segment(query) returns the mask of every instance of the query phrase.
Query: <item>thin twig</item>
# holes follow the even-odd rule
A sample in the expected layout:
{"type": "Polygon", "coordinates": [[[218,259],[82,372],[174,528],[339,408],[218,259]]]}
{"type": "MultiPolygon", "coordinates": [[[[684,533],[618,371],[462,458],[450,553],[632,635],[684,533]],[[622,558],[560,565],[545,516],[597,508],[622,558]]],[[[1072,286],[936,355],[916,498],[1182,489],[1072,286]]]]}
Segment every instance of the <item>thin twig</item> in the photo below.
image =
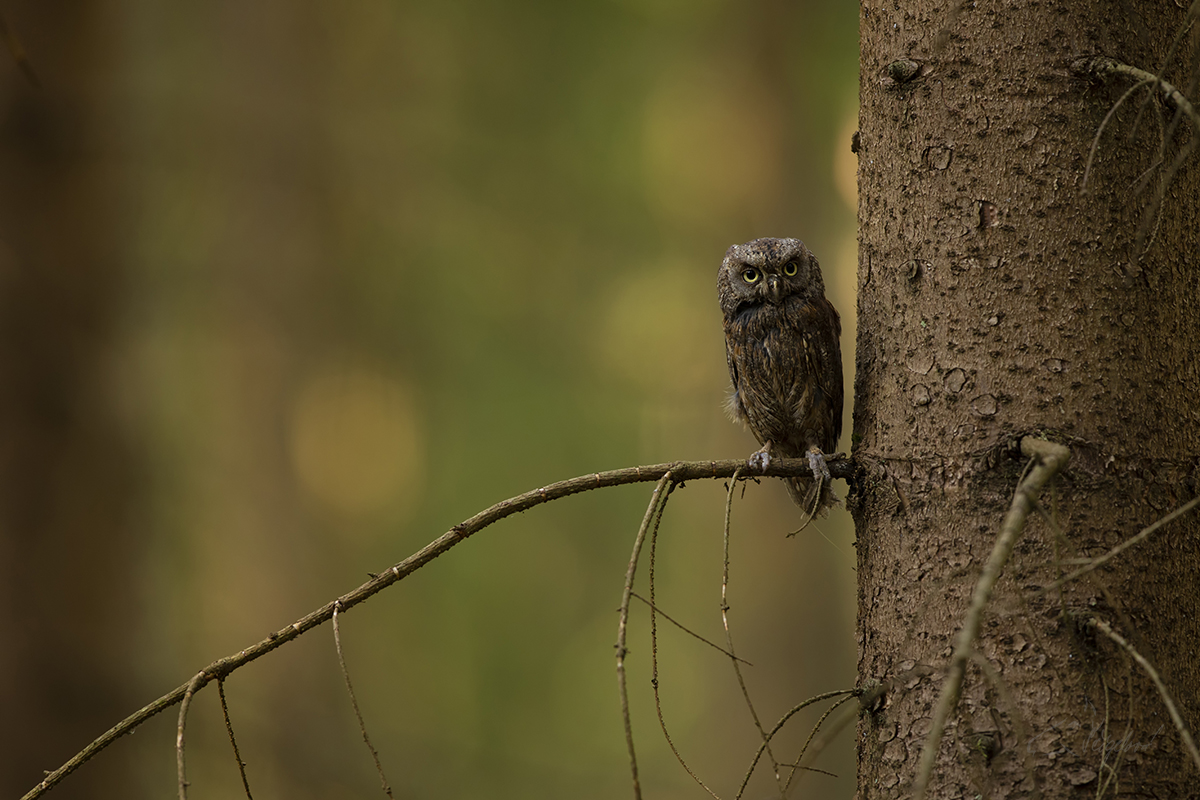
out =
{"type": "MultiPolygon", "coordinates": [[[[1196,137],[1200,135],[1200,127],[1197,127],[1192,137],[1178,152],[1159,183],[1159,187],[1154,200],[1147,209],[1148,215],[1153,215],[1154,225],[1150,224],[1150,216],[1139,229],[1137,238],[1135,242],[1135,252],[1142,254],[1146,252],[1157,230],[1157,223],[1160,210],[1168,189],[1174,178],[1196,149],[1196,137]]],[[[1199,121],[1193,120],[1194,124],[1200,125],[1199,121]]]]}
{"type": "MultiPolygon", "coordinates": [[[[1101,674],[1101,683],[1104,691],[1105,713],[1103,729],[1103,736],[1101,746],[1101,758],[1099,768],[1097,772],[1098,776],[1103,776],[1106,767],[1110,720],[1110,702],[1109,689],[1106,678],[1101,674]]],[[[1109,781],[1102,779],[1097,781],[1097,800],[1101,800],[1103,792],[1109,781]]],[[[1113,768],[1109,767],[1110,773],[1116,774],[1113,768]]]]}
{"type": "Polygon", "coordinates": [[[1102,77],[1113,75],[1121,75],[1145,83],[1153,83],[1164,98],[1189,117],[1194,125],[1200,130],[1200,115],[1186,96],[1175,87],[1158,76],[1146,71],[1103,56],[1097,56],[1076,62],[1076,69],[1102,77]]]}
{"type": "MultiPolygon", "coordinates": [[[[1146,221],[1138,233],[1136,240],[1137,252],[1144,253],[1148,244],[1146,240],[1153,232],[1152,220],[1156,220],[1168,187],[1177,173],[1195,149],[1195,137],[1200,135],[1200,115],[1183,92],[1157,75],[1104,56],[1098,56],[1075,61],[1074,69],[1103,78],[1113,75],[1118,75],[1136,80],[1138,84],[1123,95],[1117,106],[1135,90],[1143,85],[1152,84],[1155,90],[1180,113],[1187,116],[1194,129],[1193,138],[1181,149],[1160,182],[1155,198],[1146,209],[1146,221]]],[[[1178,123],[1174,119],[1170,128],[1171,132],[1178,123]]],[[[1106,118],[1106,122],[1115,110],[1115,105],[1106,118]]],[[[1193,13],[1189,11],[1189,23],[1193,13]]],[[[1085,186],[1087,172],[1085,168],[1085,186]]]]}
{"type": "Polygon", "coordinates": [[[696,633],[674,619],[667,614],[659,607],[640,595],[636,592],[632,592],[631,596],[645,604],[678,628],[684,632],[724,654],[741,662],[749,666],[753,666],[752,663],[735,655],[730,653],[719,645],[696,633]]]}
{"type": "MultiPolygon", "coordinates": [[[[1157,72],[1158,75],[1165,75],[1170,64],[1184,39],[1191,28],[1196,16],[1198,8],[1200,8],[1200,2],[1193,2],[1185,18],[1184,22],[1177,30],[1172,42],[1165,55],[1157,72]]],[[[1149,99],[1149,95],[1139,108],[1138,115],[1135,119],[1133,128],[1131,132],[1131,136],[1136,133],[1138,120],[1149,99]]]]}
{"type": "Polygon", "coordinates": [[[735,798],[735,800],[740,800],[762,755],[767,749],[770,741],[774,736],[787,722],[794,715],[805,708],[815,703],[828,699],[839,697],[844,698],[835,707],[845,700],[861,694],[860,689],[852,689],[827,692],[807,699],[786,712],[771,730],[766,735],[763,742],[759,747],[749,767],[735,798]]]}
{"type": "Polygon", "coordinates": [[[735,472],[729,483],[724,517],[723,538],[723,568],[720,606],[723,626],[726,634],[728,651],[733,660],[732,665],[746,705],[765,748],[772,767],[776,783],[782,796],[784,787],[779,763],[769,745],[769,739],[754,706],[735,654],[735,648],[728,620],[729,605],[727,599],[729,579],[731,514],[734,490],[736,486],[739,472],[735,472]]]}
{"type": "MultiPolygon", "coordinates": [[[[782,793],[785,798],[796,775],[808,772],[818,772],[836,777],[833,773],[815,768],[803,766],[803,762],[816,735],[831,714],[844,703],[851,699],[851,695],[842,698],[832,705],[818,718],[797,757],[782,793]]],[[[813,752],[814,759],[823,748],[823,740],[813,752]]]]}
{"type": "Polygon", "coordinates": [[[178,796],[180,800],[186,800],[188,783],[186,779],[185,760],[185,731],[187,715],[192,698],[202,684],[203,673],[198,673],[187,685],[182,699],[178,718],[176,746],[178,796]]]}
{"type": "MultiPolygon", "coordinates": [[[[1102,797],[1103,793],[1112,784],[1114,797],[1120,797],[1120,775],[1119,771],[1120,763],[1126,753],[1126,748],[1119,747],[1112,765],[1108,767],[1109,775],[1098,789],[1098,796],[1102,797]]],[[[1120,740],[1122,743],[1129,742],[1132,735],[1133,718],[1132,709],[1133,688],[1132,683],[1132,675],[1133,669],[1131,663],[1127,663],[1126,676],[1126,688],[1127,708],[1125,732],[1120,740]]],[[[1108,688],[1105,682],[1106,696],[1106,705],[1108,701],[1107,694],[1108,688]]]]}
{"type": "Polygon", "coordinates": [[[655,518],[650,538],[651,543],[649,568],[652,676],[651,681],[656,712],[663,735],[678,762],[694,781],[714,798],[720,800],[719,798],[690,767],[679,752],[668,730],[662,709],[658,673],[657,615],[654,601],[655,593],[655,571],[657,536],[668,497],[675,484],[671,484],[663,498],[655,518]]]}
{"type": "Polygon", "coordinates": [[[1103,620],[1097,617],[1091,617],[1088,622],[1089,626],[1098,630],[1123,649],[1142,667],[1154,684],[1182,740],[1198,771],[1200,771],[1200,752],[1165,685],[1154,666],[1132,646],[1129,642],[1116,632],[1103,620]]]}
{"type": "Polygon", "coordinates": [[[224,678],[218,678],[217,683],[218,691],[226,728],[233,750],[245,792],[248,800],[253,800],[245,768],[245,764],[241,757],[232,725],[224,690],[224,678]]]}
{"type": "Polygon", "coordinates": [[[1122,104],[1141,88],[1155,82],[1152,80],[1143,80],[1126,90],[1110,109],[1098,127],[1093,139],[1085,166],[1082,182],[1082,187],[1086,188],[1100,139],[1104,130],[1122,104]]]}
{"type": "MultiPolygon", "coordinates": [[[[845,708],[835,719],[832,724],[824,725],[820,735],[808,747],[805,757],[810,762],[818,758],[825,749],[840,733],[860,716],[862,705],[845,708]]],[[[812,770],[805,768],[806,772],[812,770]]]]}
{"type": "Polygon", "coordinates": [[[1090,560],[1085,565],[1039,590],[1038,594],[1053,591],[1068,583],[1073,581],[1105,564],[1129,548],[1143,541],[1166,524],[1196,508],[1200,503],[1200,495],[1146,527],[1136,534],[1113,548],[1105,554],[1090,560]]]}
{"type": "Polygon", "coordinates": [[[625,646],[630,603],[639,556],[648,529],[666,489],[672,483],[672,473],[668,470],[657,483],[636,537],[627,572],[619,616],[618,633],[616,645],[616,665],[622,715],[624,724],[627,747],[629,755],[633,789],[635,800],[640,800],[641,792],[630,716],[624,659],[628,652],[625,646]]]}
{"type": "MultiPolygon", "coordinates": [[[[1131,184],[1132,188],[1129,194],[1133,197],[1140,195],[1150,184],[1153,176],[1166,159],[1169,144],[1179,123],[1185,118],[1180,109],[1175,109],[1169,125],[1164,124],[1162,111],[1157,109],[1154,117],[1157,123],[1157,130],[1159,137],[1159,143],[1156,157],[1152,162],[1131,184]]],[[[1149,99],[1156,97],[1155,92],[1151,91],[1146,93],[1144,104],[1148,104],[1149,99]]],[[[1130,131],[1130,143],[1135,141],[1135,131],[1130,131]]]]}
{"type": "MultiPolygon", "coordinates": [[[[1099,575],[1091,575],[1088,579],[1102,595],[1110,612],[1118,617],[1120,622],[1127,630],[1131,630],[1140,638],[1140,634],[1125,612],[1121,610],[1121,605],[1099,575]]],[[[1059,527],[1056,520],[1052,518],[1039,502],[1035,501],[1034,507],[1046,522],[1054,536],[1066,546],[1074,556],[1079,556],[1079,551],[1066,535],[1059,527]]],[[[1030,613],[1023,595],[1018,595],[1018,599],[1026,609],[1026,613],[1030,613]]],[[[1070,563],[1087,563],[1088,559],[1078,558],[1073,558],[1070,563]]],[[[1069,620],[1070,616],[1068,611],[1065,607],[1061,613],[1063,619],[1069,620]]]]}
{"type": "Polygon", "coordinates": [[[924,800],[948,719],[957,703],[965,673],[965,667],[981,625],[984,610],[1039,494],[1046,483],[1064,467],[1070,456],[1070,451],[1065,446],[1026,435],[1021,442],[1022,453],[1038,462],[1016,489],[1012,503],[990,555],[976,584],[962,627],[957,635],[946,678],[933,716],[932,725],[923,748],[913,788],[913,800],[924,800]]]}
{"type": "Polygon", "coordinates": [[[346,664],[340,638],[340,630],[338,620],[339,608],[335,605],[332,617],[332,625],[339,665],[343,675],[354,712],[359,725],[363,740],[370,752],[380,778],[383,791],[390,798],[394,797],[382,765],[378,752],[371,742],[359,707],[346,664]]]}
{"type": "MultiPolygon", "coordinates": [[[[839,775],[831,771],[815,767],[802,765],[798,762],[793,763],[785,763],[781,765],[792,768],[789,779],[789,786],[792,777],[798,774],[811,773],[815,773],[835,778],[839,775]]],[[[816,723],[820,725],[828,714],[828,712],[816,723]]],[[[839,701],[838,705],[845,701],[839,701]]],[[[830,711],[834,710],[831,707],[830,711]]],[[[814,729],[813,733],[817,732],[814,729]]]]}
{"type": "MultiPolygon", "coordinates": [[[[678,462],[634,467],[595,473],[566,480],[507,499],[484,510],[456,526],[418,551],[352,591],[312,612],[250,647],[214,662],[201,671],[194,691],[198,691],[210,681],[225,676],[330,620],[335,606],[339,606],[343,613],[411,574],[474,534],[507,517],[573,494],[607,487],[659,480],[670,472],[676,481],[728,478],[748,464],[744,458],[715,461],[678,462]]],[[[192,682],[180,686],[133,713],[94,740],[25,794],[20,800],[35,800],[76,769],[148,720],[182,701],[192,682]]],[[[812,474],[806,459],[776,458],[760,474],[770,477],[791,477],[812,474]]],[[[850,478],[854,472],[850,459],[831,459],[828,464],[834,478],[850,478]]]]}

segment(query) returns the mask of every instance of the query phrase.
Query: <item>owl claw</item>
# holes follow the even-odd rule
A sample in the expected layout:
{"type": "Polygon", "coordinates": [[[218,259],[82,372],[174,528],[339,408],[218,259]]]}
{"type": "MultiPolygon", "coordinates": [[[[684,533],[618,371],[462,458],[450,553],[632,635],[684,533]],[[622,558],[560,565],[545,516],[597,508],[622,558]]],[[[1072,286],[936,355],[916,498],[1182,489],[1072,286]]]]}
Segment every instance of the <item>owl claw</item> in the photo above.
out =
{"type": "Polygon", "coordinates": [[[828,468],[825,455],[818,448],[813,448],[808,451],[808,457],[809,465],[815,480],[819,482],[824,481],[826,485],[833,479],[828,468]]]}
{"type": "Polygon", "coordinates": [[[753,470],[765,473],[769,466],[771,461],[770,451],[771,445],[769,442],[761,449],[752,454],[748,459],[748,464],[751,470],[753,470]]]}

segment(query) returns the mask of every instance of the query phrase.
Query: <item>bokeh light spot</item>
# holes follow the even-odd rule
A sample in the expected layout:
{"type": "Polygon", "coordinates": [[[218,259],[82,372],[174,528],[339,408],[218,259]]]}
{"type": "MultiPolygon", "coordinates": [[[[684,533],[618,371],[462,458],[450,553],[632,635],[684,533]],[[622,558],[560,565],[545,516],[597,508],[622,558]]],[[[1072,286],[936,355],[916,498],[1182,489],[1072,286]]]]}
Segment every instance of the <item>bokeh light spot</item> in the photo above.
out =
{"type": "Polygon", "coordinates": [[[291,448],[294,467],[303,487],[325,504],[347,515],[361,516],[387,510],[407,510],[421,494],[422,472],[419,468],[423,453],[419,423],[411,394],[401,381],[368,368],[332,364],[313,371],[296,396],[291,422],[291,448]]]}

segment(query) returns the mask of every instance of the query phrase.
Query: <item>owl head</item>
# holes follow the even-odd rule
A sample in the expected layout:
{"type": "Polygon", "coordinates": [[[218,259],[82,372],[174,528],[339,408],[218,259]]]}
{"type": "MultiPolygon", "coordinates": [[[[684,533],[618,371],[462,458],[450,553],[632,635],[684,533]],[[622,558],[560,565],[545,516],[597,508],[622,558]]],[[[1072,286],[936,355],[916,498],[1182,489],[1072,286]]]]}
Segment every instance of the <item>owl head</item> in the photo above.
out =
{"type": "Polygon", "coordinates": [[[780,307],[795,298],[814,300],[824,296],[823,281],[818,261],[799,239],[787,238],[760,238],[747,243],[730,247],[723,260],[718,274],[718,286],[721,309],[727,321],[747,310],[772,306],[780,307]]]}

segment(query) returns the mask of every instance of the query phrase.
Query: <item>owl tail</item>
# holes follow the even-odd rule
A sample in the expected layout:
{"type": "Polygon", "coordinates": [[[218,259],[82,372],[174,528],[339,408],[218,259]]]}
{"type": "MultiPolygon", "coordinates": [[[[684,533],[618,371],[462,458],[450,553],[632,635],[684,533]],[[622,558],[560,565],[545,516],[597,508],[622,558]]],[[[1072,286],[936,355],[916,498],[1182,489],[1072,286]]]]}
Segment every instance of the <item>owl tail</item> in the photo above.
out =
{"type": "Polygon", "coordinates": [[[803,524],[796,532],[803,529],[816,518],[825,516],[830,509],[840,501],[831,488],[831,480],[806,477],[785,478],[785,484],[792,499],[805,513],[806,518],[803,524]]]}

